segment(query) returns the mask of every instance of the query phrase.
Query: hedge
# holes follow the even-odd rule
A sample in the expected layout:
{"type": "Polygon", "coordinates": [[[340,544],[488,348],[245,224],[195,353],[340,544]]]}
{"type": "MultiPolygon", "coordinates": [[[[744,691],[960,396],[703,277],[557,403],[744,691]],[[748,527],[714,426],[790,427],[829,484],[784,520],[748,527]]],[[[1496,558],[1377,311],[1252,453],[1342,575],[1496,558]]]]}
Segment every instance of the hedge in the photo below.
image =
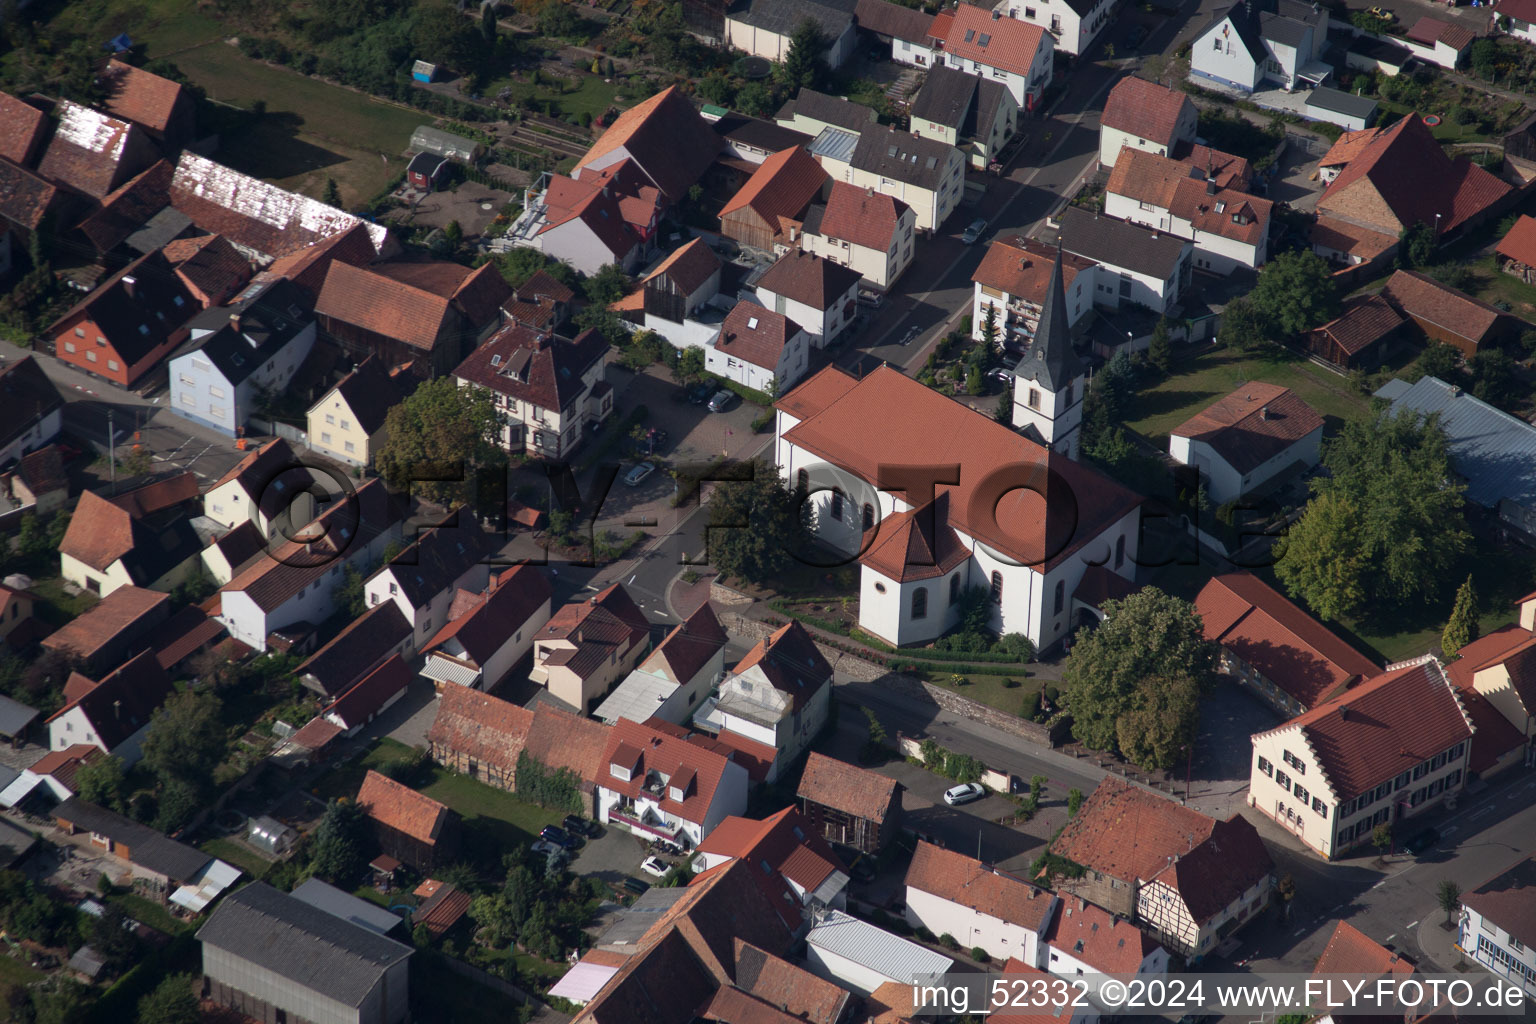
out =
{"type": "Polygon", "coordinates": [[[574,813],[581,812],[580,778],[568,768],[551,769],[538,759],[524,751],[519,754],[515,784],[515,794],[544,807],[574,813]]]}

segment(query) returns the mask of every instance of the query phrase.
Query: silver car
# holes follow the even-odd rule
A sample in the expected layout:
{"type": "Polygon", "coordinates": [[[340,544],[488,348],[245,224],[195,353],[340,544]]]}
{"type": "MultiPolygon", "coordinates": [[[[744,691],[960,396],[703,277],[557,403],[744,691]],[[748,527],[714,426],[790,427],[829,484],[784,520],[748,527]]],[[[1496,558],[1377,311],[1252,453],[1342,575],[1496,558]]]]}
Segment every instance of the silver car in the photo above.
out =
{"type": "Polygon", "coordinates": [[[985,219],[975,219],[964,231],[961,236],[961,240],[964,244],[969,245],[976,243],[985,231],[987,227],[987,223],[985,219]]]}
{"type": "Polygon", "coordinates": [[[644,462],[635,466],[624,476],[623,481],[627,486],[637,487],[655,471],[654,463],[644,462]]]}

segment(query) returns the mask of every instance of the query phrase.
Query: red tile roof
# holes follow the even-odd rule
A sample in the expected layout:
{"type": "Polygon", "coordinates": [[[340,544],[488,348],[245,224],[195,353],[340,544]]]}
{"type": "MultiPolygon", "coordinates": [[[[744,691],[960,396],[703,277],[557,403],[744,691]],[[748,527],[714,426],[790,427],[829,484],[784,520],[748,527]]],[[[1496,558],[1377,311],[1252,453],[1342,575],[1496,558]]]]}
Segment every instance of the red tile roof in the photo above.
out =
{"type": "Polygon", "coordinates": [[[90,491],[82,493],[74,511],[59,549],[61,553],[75,559],[100,572],[105,572],[115,562],[133,550],[135,541],[133,533],[132,518],[123,508],[90,491]]]}
{"type": "MultiPolygon", "coordinates": [[[[1169,211],[1177,218],[1190,221],[1197,230],[1220,235],[1248,245],[1257,245],[1267,232],[1272,206],[1271,201],[1229,188],[1222,188],[1218,179],[1218,191],[1213,195],[1208,192],[1204,168],[1149,152],[1125,149],[1117,160],[1106,188],[1108,192],[1169,211]]],[[[1228,168],[1229,176],[1238,172],[1239,168],[1228,168]]]]}
{"type": "MultiPolygon", "coordinates": [[[[596,657],[581,660],[584,667],[596,668],[596,664],[606,662],[614,650],[631,650],[647,641],[649,634],[649,623],[621,584],[616,583],[588,599],[569,603],[561,607],[535,636],[535,642],[567,640],[574,645],[578,653],[587,648],[596,657]],[[586,666],[589,659],[594,664],[586,666]]],[[[566,665],[584,677],[588,672],[581,671],[567,659],[566,665]]]]}
{"type": "Polygon", "coordinates": [[[163,247],[162,252],[186,283],[201,292],[212,302],[217,304],[230,297],[252,276],[252,265],[221,235],[207,235],[195,238],[174,240],[163,247]]]}
{"type": "Polygon", "coordinates": [[[857,271],[818,256],[797,250],[791,250],[780,257],[758,281],[757,288],[806,304],[816,310],[824,311],[833,308],[837,302],[846,300],[862,278],[857,271]]]}
{"type": "Polygon", "coordinates": [[[1414,972],[1413,962],[1377,943],[1346,921],[1339,921],[1314,967],[1313,974],[1354,974],[1374,976],[1393,975],[1407,975],[1414,972]]]}
{"type": "Polygon", "coordinates": [[[340,261],[355,267],[365,267],[378,256],[364,224],[358,223],[343,230],[293,251],[273,261],[267,269],[269,273],[289,278],[312,302],[319,296],[332,261],[340,261]]]}
{"type": "Polygon", "coordinates": [[[870,189],[863,189],[847,183],[834,181],[820,224],[820,234],[882,252],[888,252],[896,236],[901,219],[912,209],[909,205],[893,196],[870,189]]]}
{"type": "Polygon", "coordinates": [[[670,279],[681,295],[687,296],[701,288],[722,265],[719,258],[701,236],[697,237],[675,250],[643,280],[648,281],[664,276],[670,279]]]}
{"type": "Polygon", "coordinates": [[[113,59],[109,63],[100,80],[106,92],[105,106],[112,114],[161,134],[171,127],[179,107],[184,108],[192,102],[181,84],[113,59]]]}
{"type": "Polygon", "coordinates": [[[584,783],[594,783],[608,772],[602,757],[608,741],[608,727],[601,722],[540,702],[536,707],[522,749],[552,770],[569,769],[584,783]]]}
{"type": "Polygon", "coordinates": [[[1385,672],[1265,734],[1298,729],[1313,750],[1337,800],[1345,802],[1473,736],[1473,731],[1452,683],[1433,658],[1385,672]]]}
{"type": "Polygon", "coordinates": [[[763,162],[740,189],[725,203],[720,212],[721,218],[749,206],[768,226],[776,226],[780,217],[797,218],[820,193],[828,178],[820,163],[803,148],[796,146],[771,155],[763,162]]]}
{"type": "Polygon", "coordinates": [[[1147,139],[1172,150],[1178,140],[1176,132],[1180,120],[1186,112],[1193,113],[1193,104],[1185,94],[1135,76],[1129,76],[1116,83],[1106,99],[1101,117],[1101,126],[1122,131],[1134,136],[1147,139]]]}
{"type": "Polygon", "coordinates": [[[889,515],[865,533],[860,563],[887,578],[902,583],[944,576],[969,558],[969,552],[949,523],[948,495],[942,495],[920,508],[889,515]]]}
{"type": "Polygon", "coordinates": [[[476,348],[454,371],[455,377],[547,410],[564,412],[587,393],[583,378],[593,366],[605,357],[611,346],[596,330],[585,330],[572,341],[537,332],[515,323],[509,323],[476,348]]]}
{"type": "MultiPolygon", "coordinates": [[[[830,845],[812,829],[809,821],[790,806],[762,820],[733,816],[726,817],[715,827],[699,846],[700,853],[742,860],[755,867],[766,867],[781,874],[807,894],[813,892],[840,868],[830,845]]],[[[770,891],[766,894],[773,899],[776,892],[770,891]]]]}
{"type": "Polygon", "coordinates": [[[1050,893],[1014,876],[960,853],[944,849],[919,839],[905,878],[905,886],[1035,932],[1044,929],[1055,901],[1050,893]]]}
{"type": "Polygon", "coordinates": [[[438,887],[433,890],[411,915],[413,926],[422,925],[435,937],[443,935],[466,914],[472,901],[471,893],[456,887],[450,883],[439,883],[438,887]]]}
{"type": "Polygon", "coordinates": [[[1379,672],[1380,667],[1304,612],[1301,608],[1249,572],[1233,572],[1214,577],[1203,587],[1195,601],[1207,639],[1220,644],[1307,708],[1352,684],[1379,672]]]}
{"type": "Polygon", "coordinates": [[[446,805],[370,769],[367,773],[355,800],[374,820],[428,845],[435,844],[454,814],[446,805]]]}
{"type": "Polygon", "coordinates": [[[1097,472],[1030,441],[1000,423],[930,389],[894,369],[882,367],[853,383],[838,369],[826,368],[778,401],[775,407],[803,418],[784,435],[788,441],[873,483],[882,465],[948,465],[960,460],[959,485],[938,485],[936,492],[950,494],[949,522],[958,530],[1040,571],[1059,563],[1133,510],[1142,499],[1097,472]],[[1000,497],[989,488],[989,477],[1009,472],[1012,489],[1000,497]],[[1056,487],[1076,497],[1072,503],[1046,500],[1056,487]],[[957,451],[951,440],[959,435],[968,439],[964,448],[957,451]],[[904,410],[901,416],[890,416],[891,409],[904,410]]]}
{"type": "Polygon", "coordinates": [[[78,227],[101,252],[107,252],[126,239],[169,205],[171,184],[175,169],[173,163],[162,159],[129,180],[103,199],[100,207],[82,221],[78,227]]]}
{"type": "Polygon", "coordinates": [[[42,137],[47,120],[44,112],[8,93],[0,92],[0,156],[19,166],[25,166],[35,154],[36,148],[42,137]]]}
{"type": "Polygon", "coordinates": [[[323,716],[317,716],[300,728],[290,739],[294,745],[312,751],[321,751],[343,731],[341,727],[332,722],[327,721],[323,716]]]}
{"type": "Polygon", "coordinates": [[[735,963],[734,981],[737,987],[801,1020],[816,1024],[838,1024],[853,997],[847,990],[783,959],[738,938],[734,943],[735,963]]]}
{"type": "Polygon", "coordinates": [[[1089,965],[1093,969],[1106,974],[1136,974],[1146,957],[1159,948],[1159,944],[1132,923],[1075,895],[1066,893],[1044,937],[1046,943],[1089,965]]]}
{"type": "Polygon", "coordinates": [[[741,675],[753,669],[758,669],[771,685],[789,698],[794,709],[800,710],[832,679],[832,669],[805,628],[796,619],[790,621],[758,642],[732,670],[734,674],[741,675]]]}
{"type": "Polygon", "coordinates": [[[642,793],[647,774],[654,772],[669,776],[689,777],[693,780],[681,801],[673,800],[670,787],[664,787],[658,805],[670,815],[699,824],[704,822],[717,788],[729,762],[727,757],[645,724],[622,719],[610,728],[597,785],[634,799],[642,793]],[[611,766],[618,763],[633,769],[627,782],[613,775],[611,766]]]}
{"type": "MultiPolygon", "coordinates": [[[[1018,244],[1000,241],[992,242],[972,277],[972,281],[1043,306],[1057,254],[1055,247],[1030,239],[1024,239],[1018,244]]],[[[1062,288],[1068,289],[1078,274],[1097,266],[1094,261],[1062,251],[1062,288]]]]}
{"type": "Polygon", "coordinates": [[[1343,311],[1339,317],[1317,329],[1317,333],[1331,340],[1352,357],[1378,343],[1402,326],[1406,319],[1381,295],[1358,296],[1346,302],[1343,311]]]}
{"type": "Polygon", "coordinates": [[[30,766],[29,770],[37,776],[49,776],[73,792],[77,791],[74,780],[80,767],[106,756],[98,747],[90,744],[74,744],[63,749],[49,752],[30,766]]]}
{"type": "Polygon", "coordinates": [[[1362,152],[1384,129],[1377,127],[1372,127],[1361,130],[1343,132],[1319,161],[1319,167],[1344,166],[1362,152]]]}
{"type": "Polygon", "coordinates": [[[944,46],[946,52],[960,58],[1028,77],[1037,55],[1043,44],[1044,28],[1028,22],[1008,17],[996,18],[985,8],[962,3],[954,12],[954,21],[949,27],[944,46]]]}
{"type": "Polygon", "coordinates": [[[35,229],[57,200],[58,189],[47,181],[6,161],[0,160],[0,216],[28,232],[35,229]]]}
{"type": "Polygon", "coordinates": [[[1182,856],[1178,856],[1151,880],[1169,885],[1179,893],[1194,920],[1202,925],[1229,908],[1273,872],[1274,864],[1255,827],[1244,818],[1234,814],[1229,820],[1215,822],[1208,838],[1182,856]]]}
{"type": "Polygon", "coordinates": [[[680,685],[687,683],[730,641],[708,601],[691,615],[671,631],[666,637],[647,657],[639,668],[664,675],[680,685]]]}
{"type": "Polygon", "coordinates": [[[340,720],[348,730],[366,723],[384,707],[389,701],[408,687],[414,674],[399,654],[395,654],[356,682],[325,710],[325,714],[340,720]]]}
{"type": "Polygon", "coordinates": [[[1252,182],[1252,169],[1248,161],[1244,158],[1199,144],[1195,144],[1179,157],[1180,162],[1193,169],[1201,180],[1215,179],[1220,190],[1246,191],[1252,182]]]}
{"type": "Polygon", "coordinates": [[[555,175],[545,190],[546,220],[539,234],[548,232],[579,218],[595,235],[615,261],[620,261],[640,243],[641,238],[629,221],[636,211],[622,211],[618,198],[605,189],[602,182],[596,179],[579,181],[565,176],[555,175]]]}
{"type": "Polygon", "coordinates": [[[1496,254],[1516,261],[1527,266],[1536,266],[1536,218],[1521,214],[1511,229],[1496,245],[1496,254]]]}
{"type": "Polygon", "coordinates": [[[128,176],[134,174],[152,162],[157,155],[152,144],[137,125],[66,100],[61,100],[55,110],[60,121],[38,166],[39,176],[98,199],[107,196],[128,176]]]}
{"type": "Polygon", "coordinates": [[[1309,238],[1312,244],[1354,256],[1368,262],[1377,258],[1398,244],[1399,238],[1395,235],[1388,234],[1320,215],[1314,223],[1309,238]]]}
{"type": "Polygon", "coordinates": [[[678,203],[703,174],[720,150],[722,143],[688,100],[674,85],[622,112],[580,160],[577,167],[585,168],[622,149],[637,163],[671,203],[678,203]]]}
{"type": "Polygon", "coordinates": [[[1206,443],[1239,473],[1246,474],[1323,427],[1323,419],[1298,396],[1283,386],[1255,381],[1244,385],[1201,411],[1171,431],[1171,435],[1206,443]]]}
{"type": "Polygon", "coordinates": [[[1217,823],[1214,819],[1126,781],[1107,777],[1089,796],[1052,845],[1051,852],[1118,880],[1151,879],[1164,869],[1172,855],[1184,855],[1210,836],[1217,823]]]}
{"type": "MultiPolygon", "coordinates": [[[[1020,1010],[1016,1012],[999,1011],[988,1014],[989,1024],[1071,1024],[1073,1010],[1059,1006],[1043,1007],[1036,1010],[1020,1010]]],[[[1049,986],[1053,980],[1053,976],[1016,958],[1011,958],[1003,965],[1003,974],[1010,978],[1020,977],[1027,979],[1023,984],[1031,986],[1030,991],[1037,991],[1033,986],[1049,986]]],[[[1010,984],[1019,985],[1015,980],[1010,984]]],[[[914,1017],[920,1021],[922,1017],[914,1017]]]]}
{"type": "Polygon", "coordinates": [[[742,301],[736,304],[724,318],[715,341],[715,348],[720,353],[773,372],[777,372],[786,346],[798,336],[803,335],[804,328],[784,315],[749,302],[742,301]]]}
{"type": "Polygon", "coordinates": [[[317,315],[329,317],[402,342],[424,352],[431,352],[443,335],[451,332],[454,312],[450,297],[412,286],[375,272],[340,261],[332,261],[314,308],[317,315]]]}
{"type": "Polygon", "coordinates": [[[1459,53],[1471,45],[1477,37],[1475,33],[1462,26],[1432,17],[1425,16],[1418,19],[1406,33],[1408,39],[1431,46],[1442,42],[1459,53]]]}
{"type": "Polygon", "coordinates": [[[809,754],[796,795],[802,800],[839,810],[861,819],[882,823],[893,807],[900,809],[899,783],[885,775],[847,763],[814,751],[809,754]]]}
{"type": "Polygon", "coordinates": [[[1406,314],[1480,344],[1497,323],[1502,313],[1499,309],[1418,272],[1398,270],[1388,280],[1381,293],[1406,314]]]}
{"type": "Polygon", "coordinates": [[[464,686],[446,685],[437,702],[436,716],[426,738],[434,748],[440,747],[509,773],[514,772],[533,720],[533,712],[512,703],[464,686]]]}

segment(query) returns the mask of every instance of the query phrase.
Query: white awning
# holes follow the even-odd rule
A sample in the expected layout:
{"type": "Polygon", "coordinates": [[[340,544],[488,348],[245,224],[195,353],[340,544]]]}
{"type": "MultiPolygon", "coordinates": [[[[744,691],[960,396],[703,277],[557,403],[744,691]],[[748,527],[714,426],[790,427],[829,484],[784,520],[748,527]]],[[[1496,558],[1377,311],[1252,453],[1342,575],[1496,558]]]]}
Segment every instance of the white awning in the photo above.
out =
{"type": "Polygon", "coordinates": [[[241,873],[240,869],[215,858],[203,871],[201,878],[176,890],[170,897],[171,901],[196,913],[202,911],[215,898],[238,879],[241,873]]]}
{"type": "Polygon", "coordinates": [[[595,998],[606,984],[618,971],[617,967],[585,962],[578,962],[549,990],[549,994],[583,1005],[595,998]]]}
{"type": "Polygon", "coordinates": [[[22,801],[43,783],[43,778],[26,769],[0,792],[0,808],[10,809],[22,801]]]}
{"type": "Polygon", "coordinates": [[[437,682],[448,682],[473,688],[478,684],[481,678],[481,671],[451,658],[433,656],[429,656],[421,672],[422,676],[437,682]]]}

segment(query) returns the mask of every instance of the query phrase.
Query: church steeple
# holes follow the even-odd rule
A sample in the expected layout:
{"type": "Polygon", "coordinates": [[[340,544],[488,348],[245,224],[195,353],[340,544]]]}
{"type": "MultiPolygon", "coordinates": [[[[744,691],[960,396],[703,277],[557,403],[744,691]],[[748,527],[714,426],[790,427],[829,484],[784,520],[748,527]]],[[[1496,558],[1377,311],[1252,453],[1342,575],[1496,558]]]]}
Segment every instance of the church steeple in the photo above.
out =
{"type": "Polygon", "coordinates": [[[1085,371],[1071,344],[1068,314],[1064,292],[1062,243],[1058,235],[1056,256],[1034,339],[1016,367],[1016,375],[1036,382],[1044,388],[1054,392],[1064,390],[1085,371]]]}

